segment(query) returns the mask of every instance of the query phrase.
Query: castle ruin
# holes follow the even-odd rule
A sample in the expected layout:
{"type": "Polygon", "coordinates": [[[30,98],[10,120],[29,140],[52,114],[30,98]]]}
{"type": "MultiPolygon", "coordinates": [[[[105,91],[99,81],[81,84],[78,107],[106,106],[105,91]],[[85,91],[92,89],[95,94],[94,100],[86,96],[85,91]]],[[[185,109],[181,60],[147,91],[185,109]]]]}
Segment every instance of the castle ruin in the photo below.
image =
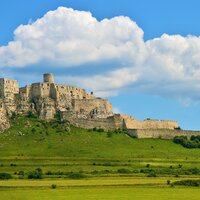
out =
{"type": "MultiPolygon", "coordinates": [[[[156,138],[160,137],[165,138],[172,138],[177,135],[191,134],[178,130],[179,126],[176,121],[164,120],[150,120],[150,119],[142,121],[136,119],[129,115],[117,114],[113,113],[111,103],[105,99],[95,97],[92,92],[89,94],[83,89],[76,87],[67,85],[57,84],[54,81],[54,75],[49,73],[43,75],[43,82],[35,83],[19,88],[17,81],[4,78],[0,78],[0,131],[2,132],[10,127],[10,118],[13,113],[18,114],[25,114],[29,112],[38,113],[39,117],[44,120],[50,120],[54,118],[56,113],[59,112],[63,120],[69,121],[72,125],[88,129],[95,128],[101,128],[105,130],[124,129],[131,135],[140,138],[147,138],[152,137],[156,138]]],[[[192,134],[200,134],[199,132],[192,132],[192,134]]]]}

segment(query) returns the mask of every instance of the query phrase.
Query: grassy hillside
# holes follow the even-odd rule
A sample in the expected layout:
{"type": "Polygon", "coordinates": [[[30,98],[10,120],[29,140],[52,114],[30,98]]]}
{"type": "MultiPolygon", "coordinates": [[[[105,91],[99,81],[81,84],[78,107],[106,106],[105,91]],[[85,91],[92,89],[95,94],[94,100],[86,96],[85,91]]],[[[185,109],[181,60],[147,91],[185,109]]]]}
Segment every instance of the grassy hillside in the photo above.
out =
{"type": "Polygon", "coordinates": [[[93,131],[72,127],[66,123],[65,125],[56,120],[49,122],[42,121],[33,117],[30,118],[21,116],[14,120],[10,129],[4,133],[0,134],[0,173],[8,173],[12,176],[12,180],[0,180],[0,194],[3,199],[65,199],[68,197],[70,199],[132,199],[133,195],[137,199],[182,199],[187,198],[193,200],[198,199],[199,193],[199,189],[189,188],[180,188],[176,186],[172,188],[169,183],[179,180],[194,179],[199,179],[200,171],[200,149],[188,149],[174,143],[170,140],[154,139],[140,139],[132,138],[124,133],[110,133],[93,131]],[[42,180],[29,180],[28,175],[35,171],[36,167],[42,169],[42,180]],[[78,175],[78,180],[72,179],[72,175],[78,175]],[[81,174],[83,179],[79,179],[81,174]],[[56,188],[52,189],[53,184],[56,188]]]}
{"type": "Polygon", "coordinates": [[[94,158],[121,159],[119,160],[128,159],[167,159],[179,159],[183,160],[192,159],[196,160],[199,159],[200,149],[186,149],[179,145],[175,144],[170,140],[154,139],[134,139],[123,133],[116,133],[110,134],[103,132],[96,132],[78,128],[72,127],[70,133],[66,127],[54,121],[48,123],[35,118],[31,118],[19,117],[18,119],[14,120],[11,129],[10,129],[4,133],[0,134],[0,157],[14,157],[18,156],[27,157],[63,157],[94,158]]]}
{"type": "MultiPolygon", "coordinates": [[[[4,133],[0,134],[0,172],[17,173],[21,171],[29,172],[39,167],[46,173],[49,171],[57,173],[62,172],[66,173],[71,171],[76,172],[83,171],[87,173],[110,174],[118,172],[123,173],[133,172],[135,174],[139,173],[142,169],[147,175],[151,169],[156,170],[156,174],[191,174],[187,170],[191,168],[200,168],[200,149],[188,149],[174,143],[170,140],[154,139],[140,139],[132,138],[124,133],[110,133],[93,131],[72,127],[70,127],[70,132],[67,124],[61,124],[55,120],[48,122],[42,121],[36,118],[29,118],[21,116],[14,120],[10,129],[4,133]]],[[[200,175],[200,171],[195,173],[200,175]]]]}

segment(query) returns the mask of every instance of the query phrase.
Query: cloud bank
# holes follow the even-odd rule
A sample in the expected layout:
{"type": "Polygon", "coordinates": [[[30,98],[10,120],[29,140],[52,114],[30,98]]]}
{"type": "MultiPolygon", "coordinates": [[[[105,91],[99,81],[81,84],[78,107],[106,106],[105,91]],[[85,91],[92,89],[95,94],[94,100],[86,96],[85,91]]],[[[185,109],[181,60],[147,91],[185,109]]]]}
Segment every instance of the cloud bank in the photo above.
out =
{"type": "Polygon", "coordinates": [[[143,34],[143,30],[133,21],[129,18],[124,16],[120,16],[99,21],[89,12],[75,10],[63,7],[59,7],[57,10],[48,12],[41,18],[27,25],[20,25],[14,32],[14,39],[5,46],[0,46],[0,69],[2,74],[6,74],[7,70],[16,70],[28,68],[38,70],[37,66],[55,66],[56,70],[73,68],[78,69],[82,67],[93,66],[92,70],[94,75],[80,75],[74,76],[60,75],[59,78],[61,82],[68,82],[94,91],[101,96],[106,96],[117,95],[121,92],[139,92],[154,95],[158,95],[178,99],[185,102],[196,101],[200,101],[200,37],[190,35],[186,37],[179,35],[173,35],[163,34],[160,38],[144,41],[143,34]],[[115,67],[110,68],[101,66],[102,63],[114,63],[115,67]],[[101,72],[94,73],[97,67],[102,68],[101,72]]]}

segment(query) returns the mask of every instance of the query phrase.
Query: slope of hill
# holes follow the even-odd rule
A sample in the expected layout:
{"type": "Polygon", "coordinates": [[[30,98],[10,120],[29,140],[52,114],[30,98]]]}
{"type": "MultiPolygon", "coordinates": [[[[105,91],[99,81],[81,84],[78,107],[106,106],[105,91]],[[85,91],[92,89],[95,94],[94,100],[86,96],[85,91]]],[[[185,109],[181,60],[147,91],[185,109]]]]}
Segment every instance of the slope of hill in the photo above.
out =
{"type": "Polygon", "coordinates": [[[131,159],[172,159],[184,159],[189,158],[194,160],[199,159],[200,149],[187,149],[175,144],[171,140],[153,139],[138,139],[132,138],[122,132],[118,133],[114,132],[110,133],[94,131],[71,127],[67,124],[62,124],[57,120],[53,120],[49,122],[46,122],[33,117],[25,117],[21,116],[13,120],[12,127],[7,131],[0,134],[0,157],[13,157],[21,155],[25,157],[63,157],[94,158],[131,159]]]}
{"type": "MultiPolygon", "coordinates": [[[[144,192],[140,194],[141,199],[146,199],[142,194],[148,192],[146,188],[151,188],[156,195],[154,199],[160,199],[159,188],[163,188],[164,193],[169,184],[177,180],[194,179],[198,179],[200,174],[200,158],[199,160],[200,149],[188,149],[174,143],[170,140],[156,139],[140,139],[132,138],[121,131],[108,132],[88,130],[73,127],[66,123],[61,123],[56,119],[49,122],[43,121],[31,116],[27,117],[19,116],[12,123],[12,127],[7,131],[0,134],[0,174],[8,173],[12,176],[12,180],[0,181],[0,191],[3,198],[12,199],[12,194],[15,198],[22,199],[28,195],[30,199],[35,199],[34,194],[41,195],[41,191],[45,191],[45,199],[55,199],[52,195],[50,188],[54,187],[58,187],[56,197],[60,199],[59,195],[61,190],[64,191],[63,195],[63,199],[70,193],[70,199],[77,195],[69,192],[77,190],[76,193],[81,195],[73,199],[90,199],[81,191],[86,191],[89,196],[93,190],[98,194],[96,199],[102,199],[105,191],[111,190],[110,200],[114,198],[114,194],[120,195],[121,190],[128,188],[127,195],[131,197],[130,188],[134,188],[134,196],[140,187],[144,192]],[[39,169],[42,173],[43,180],[27,180],[30,174],[39,169]],[[69,180],[73,178],[79,179],[83,177],[83,180],[69,180]],[[101,187],[104,193],[98,193],[101,187]],[[25,191],[29,191],[26,196],[25,191]]],[[[188,187],[184,192],[184,197],[194,191],[188,187]]],[[[172,188],[175,195],[180,189],[178,188],[172,188]]],[[[166,195],[169,200],[169,194],[168,189],[166,195]]]]}

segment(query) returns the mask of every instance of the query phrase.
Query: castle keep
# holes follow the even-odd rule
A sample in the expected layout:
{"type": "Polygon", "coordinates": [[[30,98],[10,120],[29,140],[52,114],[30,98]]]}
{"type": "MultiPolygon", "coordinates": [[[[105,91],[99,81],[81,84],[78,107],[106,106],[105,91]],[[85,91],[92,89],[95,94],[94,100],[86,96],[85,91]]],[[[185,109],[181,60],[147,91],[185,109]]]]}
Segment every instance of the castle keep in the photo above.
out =
{"type": "MultiPolygon", "coordinates": [[[[102,128],[106,130],[121,129],[127,129],[129,134],[140,138],[153,137],[173,138],[176,135],[188,135],[191,133],[178,130],[179,126],[176,121],[158,120],[148,120],[140,121],[128,115],[118,114],[113,113],[111,103],[105,99],[95,97],[92,92],[89,94],[82,88],[66,85],[56,84],[54,81],[54,74],[43,74],[43,82],[35,83],[19,88],[17,81],[4,78],[0,78],[0,131],[2,132],[10,127],[10,120],[9,120],[13,113],[20,114],[25,114],[30,111],[38,114],[41,119],[48,120],[53,119],[56,113],[59,112],[64,121],[65,119],[75,126],[89,129],[92,128],[102,128]]],[[[193,132],[190,134],[200,134],[199,132],[193,132]]]]}

